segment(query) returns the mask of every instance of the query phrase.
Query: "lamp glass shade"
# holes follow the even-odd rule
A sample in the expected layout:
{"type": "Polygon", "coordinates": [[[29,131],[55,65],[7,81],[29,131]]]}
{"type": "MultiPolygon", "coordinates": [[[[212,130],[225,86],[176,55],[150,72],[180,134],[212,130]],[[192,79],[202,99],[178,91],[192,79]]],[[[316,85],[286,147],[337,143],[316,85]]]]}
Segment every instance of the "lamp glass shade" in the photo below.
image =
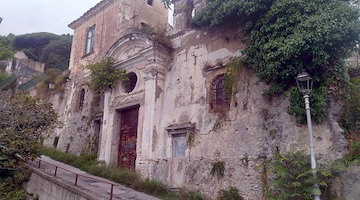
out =
{"type": "Polygon", "coordinates": [[[304,70],[295,78],[300,91],[305,95],[308,95],[312,90],[313,85],[313,81],[309,74],[305,71],[304,70]]]}

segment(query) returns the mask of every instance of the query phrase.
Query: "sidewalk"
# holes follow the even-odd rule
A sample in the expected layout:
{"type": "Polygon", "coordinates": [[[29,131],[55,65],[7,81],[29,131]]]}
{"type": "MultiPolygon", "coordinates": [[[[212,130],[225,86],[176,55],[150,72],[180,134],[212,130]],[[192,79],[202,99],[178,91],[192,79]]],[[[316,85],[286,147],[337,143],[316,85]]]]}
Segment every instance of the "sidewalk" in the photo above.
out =
{"type": "MultiPolygon", "coordinates": [[[[56,177],[60,178],[67,184],[75,185],[76,176],[75,173],[79,175],[77,181],[77,186],[85,188],[101,196],[105,199],[110,199],[111,188],[111,184],[114,184],[113,191],[113,200],[160,200],[160,199],[132,189],[119,184],[100,177],[94,176],[89,174],[74,167],[54,160],[46,156],[41,156],[41,160],[46,162],[41,162],[41,170],[49,174],[54,175],[55,173],[55,167],[52,165],[58,166],[56,173],[56,177]]],[[[38,168],[38,163],[32,162],[31,165],[38,168]]]]}

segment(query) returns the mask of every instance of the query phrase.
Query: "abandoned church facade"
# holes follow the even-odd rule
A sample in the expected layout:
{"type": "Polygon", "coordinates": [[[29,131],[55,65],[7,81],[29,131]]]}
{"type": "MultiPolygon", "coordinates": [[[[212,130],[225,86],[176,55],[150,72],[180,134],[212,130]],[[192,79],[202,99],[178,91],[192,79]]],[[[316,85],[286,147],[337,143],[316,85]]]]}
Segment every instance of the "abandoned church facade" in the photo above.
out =
{"type": "MultiPolygon", "coordinates": [[[[173,26],[168,25],[168,13],[160,0],[149,1],[139,0],[103,0],[69,25],[74,31],[73,42],[70,65],[70,80],[66,85],[65,96],[53,96],[54,107],[59,111],[60,119],[64,125],[46,140],[47,144],[56,144],[58,149],[79,154],[92,152],[97,154],[99,160],[137,170],[144,176],[164,182],[171,188],[190,187],[197,188],[210,196],[215,196],[218,191],[231,186],[238,188],[242,196],[248,200],[257,200],[262,198],[263,188],[262,174],[264,174],[261,164],[276,152],[284,152],[294,148],[298,150],[308,150],[308,139],[306,126],[297,124],[295,118],[287,114],[288,101],[283,97],[266,98],[262,93],[268,86],[259,80],[250,68],[239,66],[233,96],[225,91],[224,75],[228,70],[226,66],[234,58],[242,56],[242,49],[246,46],[241,41],[244,35],[236,30],[225,30],[193,29],[190,25],[191,17],[205,6],[206,0],[175,0],[173,26]],[[128,84],[120,83],[100,97],[96,96],[90,89],[90,71],[83,66],[101,61],[108,57],[113,57],[117,68],[126,70],[129,79],[128,84]],[[170,39],[166,43],[155,39],[143,30],[149,27],[167,28],[170,39]],[[224,177],[211,176],[211,172],[216,163],[225,164],[224,177]]],[[[337,123],[337,109],[333,107],[328,120],[314,127],[317,157],[320,161],[325,162],[341,157],[346,151],[347,144],[337,123]]]]}

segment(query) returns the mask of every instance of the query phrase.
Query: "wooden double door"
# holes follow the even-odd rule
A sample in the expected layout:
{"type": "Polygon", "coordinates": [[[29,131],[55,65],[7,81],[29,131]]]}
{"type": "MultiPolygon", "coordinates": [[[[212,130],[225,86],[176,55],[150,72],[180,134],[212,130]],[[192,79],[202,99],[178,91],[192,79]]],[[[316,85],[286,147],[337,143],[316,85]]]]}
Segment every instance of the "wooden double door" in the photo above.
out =
{"type": "Polygon", "coordinates": [[[135,107],[130,109],[124,110],[120,112],[120,134],[119,153],[119,157],[118,159],[120,168],[121,167],[135,170],[135,163],[137,154],[136,151],[137,136],[138,120],[139,107],[135,107]]]}

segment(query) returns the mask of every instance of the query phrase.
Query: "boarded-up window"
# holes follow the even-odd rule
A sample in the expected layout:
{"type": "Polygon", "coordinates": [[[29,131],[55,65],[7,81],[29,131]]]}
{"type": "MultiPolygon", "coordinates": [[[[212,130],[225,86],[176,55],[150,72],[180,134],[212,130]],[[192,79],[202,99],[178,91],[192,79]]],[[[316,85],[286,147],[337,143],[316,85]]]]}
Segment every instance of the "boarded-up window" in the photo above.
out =
{"type": "Polygon", "coordinates": [[[187,146],[187,137],[186,133],[181,133],[177,134],[173,134],[172,137],[172,156],[175,157],[184,157],[186,152],[187,146]]]}

